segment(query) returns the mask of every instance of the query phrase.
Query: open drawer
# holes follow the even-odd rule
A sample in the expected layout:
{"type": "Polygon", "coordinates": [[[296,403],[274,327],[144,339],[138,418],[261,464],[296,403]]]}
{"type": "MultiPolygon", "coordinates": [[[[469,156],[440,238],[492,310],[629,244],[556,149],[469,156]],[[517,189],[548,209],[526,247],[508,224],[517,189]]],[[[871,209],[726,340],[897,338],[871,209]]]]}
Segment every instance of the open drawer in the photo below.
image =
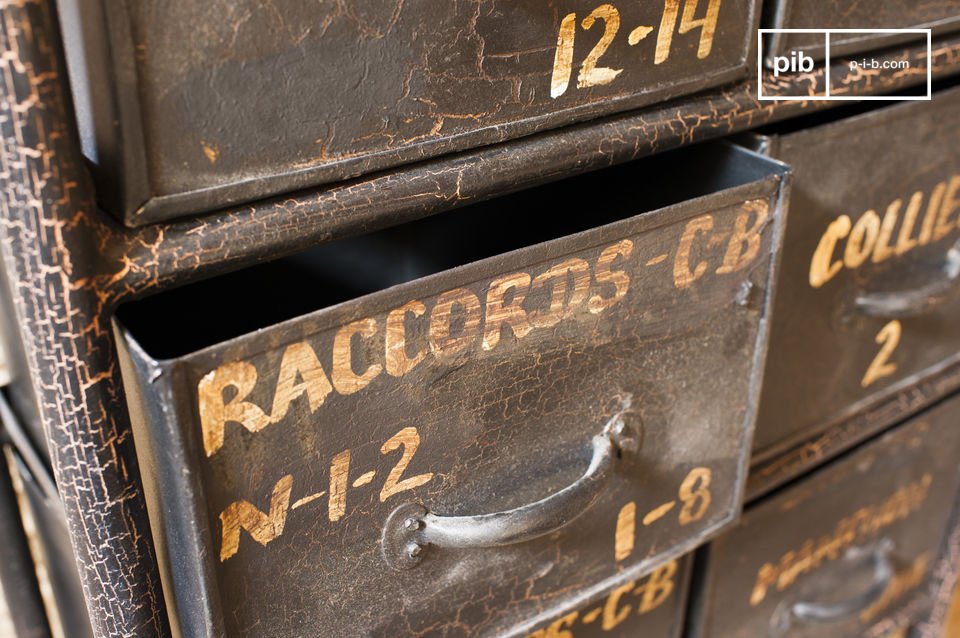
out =
{"type": "Polygon", "coordinates": [[[396,228],[319,247],[305,254],[153,297],[121,308],[116,324],[127,393],[171,618],[185,636],[418,635],[524,635],[542,620],[636,579],[701,543],[738,516],[754,420],[781,225],[786,172],[782,165],[734,146],[713,145],[672,153],[487,202],[396,228]]]}

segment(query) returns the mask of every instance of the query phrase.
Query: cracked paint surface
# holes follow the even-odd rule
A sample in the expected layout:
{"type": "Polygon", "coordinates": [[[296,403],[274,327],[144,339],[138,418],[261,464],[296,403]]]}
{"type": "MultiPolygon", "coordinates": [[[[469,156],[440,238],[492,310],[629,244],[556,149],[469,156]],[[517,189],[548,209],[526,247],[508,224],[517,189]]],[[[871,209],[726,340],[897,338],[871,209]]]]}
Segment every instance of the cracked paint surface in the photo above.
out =
{"type": "MultiPolygon", "coordinates": [[[[479,145],[495,143],[644,105],[744,77],[753,52],[748,50],[758,12],[756,0],[719,0],[717,31],[708,55],[699,58],[700,28],[677,34],[669,24],[668,56],[654,63],[655,36],[629,43],[627,35],[639,25],[652,29],[661,24],[663,3],[615,2],[622,27],[602,54],[601,66],[622,69],[615,81],[586,88],[574,87],[556,99],[549,94],[560,18],[572,12],[584,20],[597,5],[593,0],[555,0],[531,3],[508,0],[458,0],[439,7],[431,0],[409,0],[360,4],[338,0],[304,3],[297,0],[189,2],[128,2],[128,21],[118,18],[112,39],[116,65],[123,70],[135,62],[136,83],[119,87],[120,128],[143,130],[146,187],[141,210],[115,211],[131,226],[169,219],[235,201],[338,180],[479,145]],[[216,162],[208,161],[208,148],[220,149],[216,162]]],[[[602,36],[603,24],[577,29],[573,60],[577,71],[602,36]]]]}
{"type": "MultiPolygon", "coordinates": [[[[192,220],[128,231],[94,209],[80,164],[75,134],[64,110],[65,81],[49,34],[54,33],[50,1],[8,0],[0,4],[0,62],[4,71],[2,117],[4,186],[1,235],[6,273],[18,281],[14,288],[15,308],[53,457],[97,637],[168,635],[147,521],[108,321],[118,300],[292,252],[324,240],[440,212],[454,206],[697,141],[824,108],[817,102],[758,104],[754,85],[743,83],[636,112],[476,151],[426,162],[333,186],[238,206],[192,220]]],[[[773,473],[773,482],[795,475],[820,458],[869,433],[916,401],[927,401],[955,386],[933,379],[920,390],[903,391],[884,413],[837,430],[837,439],[773,473]]],[[[946,38],[934,47],[934,78],[960,69],[960,41],[946,38]]],[[[952,536],[951,554],[938,565],[940,600],[945,600],[955,574],[958,534],[952,536]]],[[[852,79],[851,90],[883,91],[903,86],[904,78],[885,76],[852,79]]],[[[823,80],[815,74],[779,79],[801,87],[823,80]]],[[[835,79],[845,73],[839,66],[831,73],[835,79]]],[[[294,28],[290,36],[294,41],[303,35],[294,28]]]]}
{"type": "Polygon", "coordinates": [[[161,636],[167,631],[163,605],[121,390],[115,353],[104,314],[106,297],[97,291],[93,274],[102,263],[93,256],[96,243],[103,238],[95,223],[77,148],[65,118],[65,97],[56,54],[58,45],[48,39],[56,19],[47,2],[37,0],[0,1],[0,58],[2,101],[0,108],[2,198],[0,202],[0,235],[5,271],[13,288],[14,310],[33,386],[33,397],[43,421],[54,472],[61,493],[88,606],[97,636],[161,636]]]}

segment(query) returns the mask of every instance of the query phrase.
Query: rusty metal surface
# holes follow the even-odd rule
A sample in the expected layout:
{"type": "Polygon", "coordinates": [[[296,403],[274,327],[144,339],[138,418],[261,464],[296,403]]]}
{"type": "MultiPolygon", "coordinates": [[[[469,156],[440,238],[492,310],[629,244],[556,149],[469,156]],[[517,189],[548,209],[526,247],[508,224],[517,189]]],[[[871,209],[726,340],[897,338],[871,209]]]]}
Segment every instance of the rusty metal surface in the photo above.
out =
{"type": "Polygon", "coordinates": [[[704,579],[705,591],[694,636],[731,638],[763,635],[791,637],[884,635],[892,629],[889,618],[903,624],[900,608],[919,595],[926,595],[939,560],[941,547],[960,486],[960,431],[956,428],[960,399],[954,398],[933,408],[805,479],[747,509],[739,527],[715,540],[708,553],[704,579]],[[812,604],[818,612],[838,612],[832,620],[803,620],[812,604]],[[887,573],[876,567],[884,563],[893,570],[887,573]]]}
{"type": "MultiPolygon", "coordinates": [[[[777,136],[772,142],[771,154],[792,166],[797,174],[791,205],[797,212],[788,226],[782,279],[771,332],[771,357],[764,381],[755,445],[759,458],[766,459],[879,403],[926,376],[960,361],[960,326],[955,319],[960,311],[960,138],[954,124],[960,108],[960,88],[936,94],[934,100],[890,107],[777,136]]],[[[891,414],[887,425],[903,417],[904,412],[891,414]]]]}
{"type": "Polygon", "coordinates": [[[523,636],[539,619],[623,584],[695,547],[737,516],[745,474],[779,229],[782,166],[731,146],[715,146],[612,169],[356,240],[368,249],[323,247],[300,258],[285,278],[264,278],[281,295],[301,295],[305,284],[321,310],[252,332],[222,329],[267,300],[241,272],[237,289],[213,281],[185,303],[161,296],[121,309],[122,364],[152,512],[165,512],[155,530],[173,618],[189,636],[295,636],[327,626],[339,635],[523,636]],[[555,513],[544,497],[579,503],[575,486],[609,458],[599,434],[627,410],[633,445],[619,439],[611,476],[589,488],[593,503],[582,517],[555,513]],[[415,268],[409,281],[388,279],[371,291],[356,280],[366,269],[385,277],[380,262],[331,268],[337,255],[377,255],[376,246],[398,269],[414,267],[419,256],[435,263],[424,278],[415,268]],[[185,333],[171,321],[182,312],[195,333],[218,323],[209,345],[167,337],[185,333]],[[664,205],[666,175],[687,174],[675,205],[638,215],[664,205]],[[515,508],[509,517],[446,521],[515,508]],[[528,521],[540,515],[562,521],[556,528],[528,521]]]}
{"type": "Polygon", "coordinates": [[[266,4],[253,0],[197,4],[193,2],[61,2],[75,19],[64,22],[70,38],[87,43],[88,55],[79,45],[66,48],[76,94],[88,97],[91,115],[112,118],[81,120],[81,135],[94,141],[91,150],[101,203],[129,225],[137,226],[351,177],[442,154],[506,140],[637,107],[746,77],[759,15],[758,0],[688,0],[665,3],[602,3],[580,0],[541,3],[464,0],[437,5],[429,0],[409,0],[401,3],[351,2],[349,9],[334,1],[308,3],[286,0],[266,4]]]}
{"type": "MultiPolygon", "coordinates": [[[[764,25],[770,28],[787,29],[918,29],[931,28],[934,37],[960,29],[960,5],[954,0],[834,0],[830,2],[819,0],[776,0],[765,7],[764,25]]],[[[830,36],[831,56],[858,54],[913,40],[923,42],[927,36],[923,34],[891,34],[835,33],[830,36]]],[[[822,34],[788,33],[765,40],[767,57],[802,51],[819,61],[825,57],[825,40],[822,34]]]]}

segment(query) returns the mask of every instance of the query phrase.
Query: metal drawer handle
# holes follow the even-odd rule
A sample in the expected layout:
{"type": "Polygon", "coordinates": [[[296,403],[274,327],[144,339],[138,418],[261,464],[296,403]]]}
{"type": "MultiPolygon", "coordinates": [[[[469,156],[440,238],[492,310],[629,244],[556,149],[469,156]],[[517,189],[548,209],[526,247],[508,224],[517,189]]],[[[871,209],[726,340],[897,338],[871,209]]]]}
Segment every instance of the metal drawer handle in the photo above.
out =
{"type": "Polygon", "coordinates": [[[916,289],[896,292],[864,294],[857,297],[855,303],[860,311],[870,316],[894,318],[913,316],[923,313],[941,303],[960,279],[960,239],[949,249],[942,271],[944,276],[916,289]]]}
{"type": "Polygon", "coordinates": [[[805,624],[825,624],[839,622],[850,618],[869,608],[882,597],[890,585],[894,576],[894,567],[891,560],[894,545],[889,539],[885,539],[872,548],[852,548],[844,555],[844,560],[857,561],[868,555],[873,563],[873,577],[871,585],[863,592],[846,600],[835,603],[823,603],[803,601],[794,603],[785,609],[780,608],[774,617],[774,626],[780,633],[786,631],[794,621],[805,624]]]}
{"type": "Polygon", "coordinates": [[[567,525],[580,516],[598,500],[614,471],[614,464],[623,452],[636,452],[640,442],[639,419],[627,406],[606,424],[602,432],[591,439],[592,455],[588,468],[579,479],[557,492],[540,500],[506,511],[469,516],[443,516],[432,513],[420,504],[408,503],[395,509],[387,519],[382,538],[382,548],[387,564],[396,569],[411,569],[422,561],[429,547],[444,548],[489,548],[520,543],[546,535],[567,525]]]}

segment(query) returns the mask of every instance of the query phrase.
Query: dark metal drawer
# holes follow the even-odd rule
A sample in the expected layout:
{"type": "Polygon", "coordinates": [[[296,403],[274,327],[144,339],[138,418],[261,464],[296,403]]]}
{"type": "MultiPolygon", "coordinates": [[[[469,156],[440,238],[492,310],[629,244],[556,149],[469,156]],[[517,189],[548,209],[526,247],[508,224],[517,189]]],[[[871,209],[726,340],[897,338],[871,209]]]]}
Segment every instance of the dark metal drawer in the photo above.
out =
{"type": "Polygon", "coordinates": [[[577,609],[571,610],[539,623],[539,628],[528,634],[526,638],[634,638],[638,636],[649,636],[657,638],[678,638],[682,629],[690,578],[691,558],[687,557],[664,564],[645,577],[627,580],[605,595],[577,609]]]}
{"type": "Polygon", "coordinates": [[[933,408],[794,485],[746,510],[739,527],[715,540],[706,552],[702,595],[695,638],[732,638],[762,636],[798,638],[808,636],[853,637],[867,635],[866,629],[890,616],[925,589],[960,489],[960,398],[954,398],[933,408]]]}
{"type": "Polygon", "coordinates": [[[746,76],[759,17],[758,0],[674,0],[642,3],[565,0],[553,3],[408,0],[402,3],[324,1],[320,2],[236,0],[227,7],[196,2],[103,2],[99,0],[60,0],[70,73],[85,152],[99,181],[101,204],[133,227],[345,178],[453,151],[493,143],[698,91],[746,76]]]}
{"type": "MultiPolygon", "coordinates": [[[[795,175],[788,228],[755,444],[758,455],[765,458],[879,403],[920,378],[960,359],[960,183],[960,137],[955,118],[960,109],[960,88],[935,94],[932,102],[913,102],[770,138],[771,155],[791,165],[795,175]]],[[[896,406],[902,419],[909,406],[896,406]]]]}
{"type": "MultiPolygon", "coordinates": [[[[216,279],[191,298],[189,289],[133,304],[119,314],[122,366],[171,616],[186,636],[298,636],[324,630],[337,635],[526,636],[534,619],[576,606],[691,550],[738,516],[752,431],[786,177],[782,165],[735,147],[720,144],[667,155],[541,188],[315,250],[257,288],[250,274],[228,294],[216,279]],[[346,260],[334,272],[360,278],[375,253],[357,248],[389,245],[421,245],[420,256],[438,261],[440,271],[271,326],[205,348],[192,341],[205,324],[217,328],[273,306],[269,289],[289,284],[298,296],[323,298],[338,285],[323,277],[334,257],[346,260]],[[479,245],[545,232],[569,235],[475,261],[479,245]],[[639,215],[653,202],[659,208],[672,178],[687,200],[639,215]],[[446,253],[467,263],[447,270],[446,253]],[[312,276],[295,268],[320,263],[312,276]]],[[[415,262],[397,253],[371,270],[398,274],[415,262]]]]}
{"type": "MultiPolygon", "coordinates": [[[[856,0],[777,0],[769,4],[770,15],[763,20],[772,29],[931,29],[934,35],[960,30],[960,6],[953,0],[878,0],[867,2],[856,0]]],[[[927,37],[923,34],[900,34],[837,32],[830,35],[830,55],[846,55],[870,51],[901,42],[913,40],[923,41],[927,37]]],[[[816,60],[825,58],[825,39],[823,34],[811,33],[784,33],[764,36],[765,54],[770,57],[801,50],[816,60]]]]}

